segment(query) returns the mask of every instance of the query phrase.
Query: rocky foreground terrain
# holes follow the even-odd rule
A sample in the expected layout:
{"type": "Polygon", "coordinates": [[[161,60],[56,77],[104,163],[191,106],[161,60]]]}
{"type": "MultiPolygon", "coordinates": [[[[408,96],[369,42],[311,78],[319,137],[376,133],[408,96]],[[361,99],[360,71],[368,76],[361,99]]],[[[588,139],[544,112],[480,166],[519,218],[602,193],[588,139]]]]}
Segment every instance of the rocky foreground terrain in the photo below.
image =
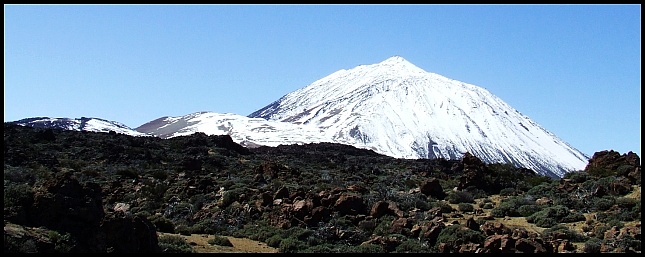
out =
{"type": "Polygon", "coordinates": [[[596,152],[584,170],[572,172],[560,179],[538,176],[533,171],[504,164],[486,164],[470,153],[460,160],[397,159],[349,146],[327,143],[271,147],[245,148],[233,142],[229,136],[208,136],[201,133],[168,139],[129,136],[121,134],[40,129],[5,124],[4,129],[4,253],[40,252],[113,253],[138,252],[205,252],[186,237],[201,236],[214,248],[226,252],[236,239],[253,240],[265,246],[267,252],[398,253],[422,252],[453,253],[479,253],[640,252],[640,183],[640,158],[632,152],[624,154],[609,150],[596,152]]]}

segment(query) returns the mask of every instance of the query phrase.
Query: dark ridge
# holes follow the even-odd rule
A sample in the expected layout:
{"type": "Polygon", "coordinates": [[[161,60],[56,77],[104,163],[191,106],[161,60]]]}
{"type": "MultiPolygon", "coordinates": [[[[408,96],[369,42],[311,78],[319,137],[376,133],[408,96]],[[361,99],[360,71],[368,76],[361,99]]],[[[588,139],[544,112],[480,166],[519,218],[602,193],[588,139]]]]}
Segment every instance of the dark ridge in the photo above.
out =
{"type": "Polygon", "coordinates": [[[281,145],[274,147],[262,146],[251,149],[252,152],[262,154],[276,153],[285,154],[314,154],[332,153],[335,155],[367,156],[377,157],[389,157],[378,153],[377,153],[372,150],[358,148],[353,146],[335,143],[323,142],[321,143],[315,143],[287,145],[281,145]]]}
{"type": "Polygon", "coordinates": [[[162,123],[164,119],[168,118],[168,116],[163,116],[165,117],[162,117],[146,123],[134,129],[137,131],[143,133],[147,133],[154,129],[158,128],[159,127],[159,123],[162,123]]]}
{"type": "Polygon", "coordinates": [[[248,115],[247,117],[252,118],[259,118],[268,119],[272,114],[272,112],[280,106],[282,98],[279,99],[264,107],[248,115]]]}

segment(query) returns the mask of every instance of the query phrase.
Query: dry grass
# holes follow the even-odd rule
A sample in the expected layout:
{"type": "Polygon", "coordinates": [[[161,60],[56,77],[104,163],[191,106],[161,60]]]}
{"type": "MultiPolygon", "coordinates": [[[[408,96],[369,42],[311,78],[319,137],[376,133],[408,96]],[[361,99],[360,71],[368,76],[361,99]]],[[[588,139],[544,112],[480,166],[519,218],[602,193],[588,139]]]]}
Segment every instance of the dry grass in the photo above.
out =
{"type": "Polygon", "coordinates": [[[625,197],[637,199],[641,199],[641,186],[639,185],[634,185],[631,193],[625,196],[625,197]]]}
{"type": "MultiPolygon", "coordinates": [[[[510,228],[523,228],[529,231],[538,233],[542,233],[546,228],[539,227],[531,223],[527,222],[525,217],[504,217],[502,218],[495,218],[490,222],[497,222],[501,223],[510,228]]],[[[448,219],[448,223],[457,220],[461,224],[465,224],[465,221],[471,217],[475,219],[483,217],[487,217],[491,216],[492,209],[483,209],[483,213],[478,215],[470,214],[466,214],[461,218],[452,218],[448,219]]],[[[491,195],[487,198],[497,207],[502,201],[508,197],[497,195],[491,195]]],[[[485,199],[476,199],[474,205],[476,206],[480,203],[485,199]]],[[[458,209],[458,204],[450,204],[454,209],[458,209]]]]}
{"type": "Polygon", "coordinates": [[[198,253],[277,253],[278,249],[266,245],[266,243],[256,241],[244,238],[227,237],[233,245],[233,247],[226,246],[212,245],[208,243],[208,240],[213,239],[215,235],[197,234],[193,234],[189,236],[177,234],[173,234],[158,232],[158,236],[167,235],[174,235],[183,237],[186,241],[198,253]]]}

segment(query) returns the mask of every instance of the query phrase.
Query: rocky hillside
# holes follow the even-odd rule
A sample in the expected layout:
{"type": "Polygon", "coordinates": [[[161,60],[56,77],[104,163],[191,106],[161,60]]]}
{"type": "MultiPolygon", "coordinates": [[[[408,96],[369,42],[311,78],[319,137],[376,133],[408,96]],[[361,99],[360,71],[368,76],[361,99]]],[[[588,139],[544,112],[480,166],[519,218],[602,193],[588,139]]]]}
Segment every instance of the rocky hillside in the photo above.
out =
{"type": "Polygon", "coordinates": [[[640,158],[634,153],[621,154],[613,151],[596,152],[584,170],[573,172],[561,179],[538,176],[533,171],[502,164],[487,164],[467,153],[462,160],[397,159],[346,145],[323,143],[272,147],[246,148],[237,144],[228,136],[208,136],[202,133],[166,139],[151,137],[136,137],[120,134],[31,128],[4,124],[4,195],[5,253],[30,252],[195,252],[188,243],[166,234],[206,234],[216,236],[208,243],[225,245],[225,237],[246,238],[263,242],[281,252],[369,253],[420,252],[462,253],[475,252],[590,252],[640,252],[640,158]]]}

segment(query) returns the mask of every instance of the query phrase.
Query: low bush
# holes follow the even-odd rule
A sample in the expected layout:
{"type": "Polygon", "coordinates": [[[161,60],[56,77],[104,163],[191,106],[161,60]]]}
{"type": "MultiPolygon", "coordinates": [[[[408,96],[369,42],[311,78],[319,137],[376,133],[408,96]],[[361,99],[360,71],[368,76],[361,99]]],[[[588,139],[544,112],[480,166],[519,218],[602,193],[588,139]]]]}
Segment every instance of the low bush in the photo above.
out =
{"type": "Polygon", "coordinates": [[[542,233],[545,238],[552,239],[556,239],[556,234],[558,238],[559,239],[567,239],[571,241],[572,242],[585,242],[588,238],[588,237],[578,233],[575,231],[570,229],[564,225],[560,224],[555,225],[550,228],[546,229],[542,232],[542,233]],[[564,238],[561,237],[564,236],[564,238]]]}
{"type": "Polygon", "coordinates": [[[585,221],[585,216],[578,212],[571,212],[567,207],[560,205],[555,206],[547,207],[527,217],[526,218],[527,222],[532,223],[538,226],[548,228],[560,223],[567,223],[579,221],[585,221]]]}
{"type": "Polygon", "coordinates": [[[514,188],[503,188],[505,189],[501,189],[499,193],[500,196],[510,196],[515,195],[516,191],[514,188]]]}
{"type": "Polygon", "coordinates": [[[173,222],[162,215],[152,215],[147,217],[148,220],[156,226],[157,231],[162,232],[171,233],[175,233],[174,225],[173,222]]]}
{"type": "Polygon", "coordinates": [[[447,199],[449,203],[453,204],[466,203],[474,203],[474,199],[473,195],[469,192],[465,191],[453,191],[447,195],[446,199],[447,199]]]}
{"type": "Polygon", "coordinates": [[[481,232],[470,229],[461,225],[452,225],[443,229],[439,234],[436,241],[435,246],[437,246],[442,243],[453,246],[458,245],[465,243],[477,243],[475,244],[483,243],[485,236],[481,232]]]}
{"type": "Polygon", "coordinates": [[[191,228],[186,225],[182,224],[176,226],[175,231],[179,234],[188,236],[192,234],[192,232],[191,228]]]}
{"type": "Polygon", "coordinates": [[[472,204],[468,203],[459,203],[458,206],[458,210],[462,212],[470,212],[474,211],[474,206],[472,204]]]}
{"type": "Polygon", "coordinates": [[[395,252],[398,253],[430,253],[431,251],[430,247],[428,245],[421,241],[412,239],[409,239],[404,241],[399,245],[397,246],[395,252]]]}
{"type": "Polygon", "coordinates": [[[34,193],[31,185],[25,184],[11,183],[13,184],[5,184],[4,189],[4,194],[3,196],[5,209],[7,207],[19,206],[17,207],[30,206],[33,201],[33,197],[34,193]]]}
{"type": "Polygon", "coordinates": [[[158,238],[158,243],[163,253],[195,253],[195,251],[186,241],[182,236],[172,235],[163,235],[158,238]]]}
{"type": "Polygon", "coordinates": [[[282,237],[279,235],[274,235],[272,236],[266,240],[267,245],[271,247],[278,248],[280,244],[281,240],[282,242],[282,237]]]}
{"type": "Polygon", "coordinates": [[[282,240],[281,240],[279,244],[279,250],[277,250],[281,253],[296,253],[307,248],[307,244],[299,240],[292,238],[287,238],[282,240]]]}
{"type": "Polygon", "coordinates": [[[520,216],[525,217],[527,217],[543,209],[543,207],[535,204],[526,204],[528,205],[523,205],[518,208],[518,212],[520,216]]]}
{"type": "Polygon", "coordinates": [[[594,198],[592,203],[593,207],[593,210],[600,211],[605,211],[610,209],[615,203],[615,198],[611,196],[604,196],[600,198],[594,198]]]}
{"type": "Polygon", "coordinates": [[[535,203],[522,196],[514,196],[516,197],[511,197],[504,200],[496,207],[491,210],[491,215],[494,217],[503,217],[507,216],[512,217],[517,217],[521,216],[519,210],[521,206],[526,205],[532,205],[535,203]]]}
{"type": "Polygon", "coordinates": [[[213,238],[208,240],[208,243],[212,245],[226,246],[233,247],[233,245],[227,237],[215,235],[213,238]]]}
{"type": "Polygon", "coordinates": [[[431,203],[431,205],[434,207],[439,207],[442,213],[451,213],[453,210],[452,206],[446,202],[444,201],[436,201],[431,203]]]}
{"type": "Polygon", "coordinates": [[[583,247],[583,252],[586,253],[600,253],[601,248],[602,240],[597,238],[590,238],[590,239],[586,241],[583,247]]]}

